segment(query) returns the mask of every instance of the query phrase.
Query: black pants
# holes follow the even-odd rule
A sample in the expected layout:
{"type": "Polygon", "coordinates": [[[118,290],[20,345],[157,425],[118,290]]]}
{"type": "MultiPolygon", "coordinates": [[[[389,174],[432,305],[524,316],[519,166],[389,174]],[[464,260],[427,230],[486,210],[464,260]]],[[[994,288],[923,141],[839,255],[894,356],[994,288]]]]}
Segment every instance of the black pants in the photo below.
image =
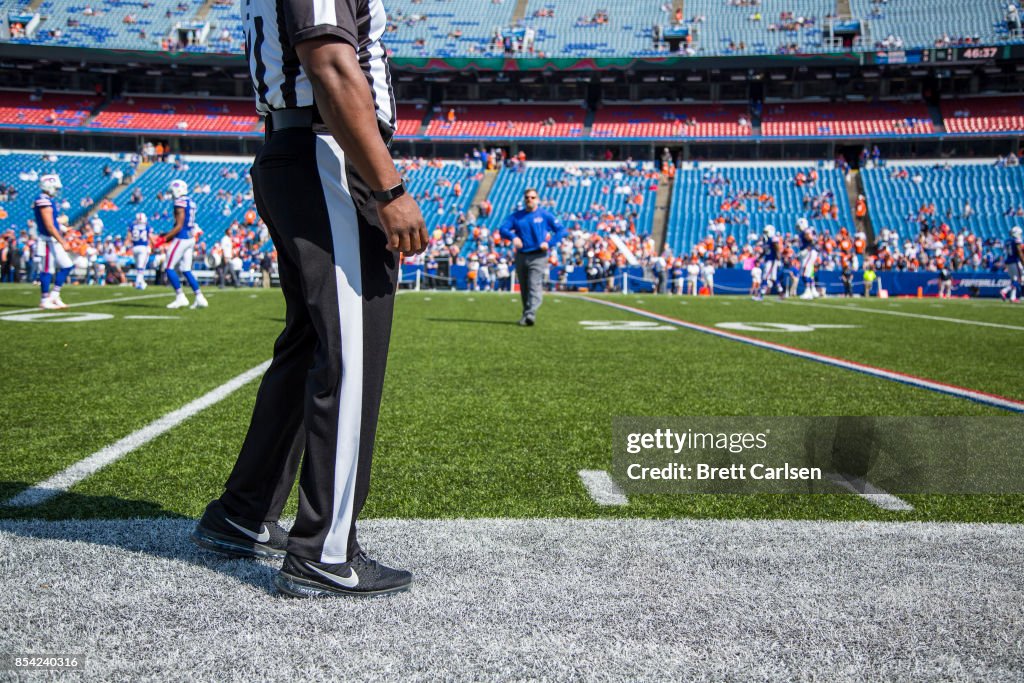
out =
{"type": "Polygon", "coordinates": [[[287,549],[296,556],[322,562],[345,562],[359,551],[355,524],[369,490],[370,470],[390,335],[397,274],[397,255],[387,250],[386,239],[367,185],[360,179],[332,138],[304,129],[285,129],[270,133],[251,170],[257,207],[278,250],[280,282],[287,306],[285,329],[275,343],[273,362],[261,382],[249,430],[221,500],[228,512],[250,520],[277,520],[292,487],[303,448],[305,452],[299,482],[299,508],[287,549]]]}

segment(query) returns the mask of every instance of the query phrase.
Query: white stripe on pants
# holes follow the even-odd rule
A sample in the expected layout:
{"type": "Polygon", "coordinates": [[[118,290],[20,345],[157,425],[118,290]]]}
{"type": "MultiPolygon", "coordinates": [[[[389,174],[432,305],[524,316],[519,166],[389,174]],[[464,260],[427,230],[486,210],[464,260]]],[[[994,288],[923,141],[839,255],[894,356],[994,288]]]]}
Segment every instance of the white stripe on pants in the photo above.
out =
{"type": "Polygon", "coordinates": [[[363,312],[359,225],[357,211],[348,187],[344,153],[334,139],[328,135],[319,135],[316,142],[317,161],[331,225],[340,326],[342,365],[333,502],[333,517],[324,544],[320,561],[328,563],[346,562],[350,530],[352,522],[360,444],[363,386],[363,312]]]}

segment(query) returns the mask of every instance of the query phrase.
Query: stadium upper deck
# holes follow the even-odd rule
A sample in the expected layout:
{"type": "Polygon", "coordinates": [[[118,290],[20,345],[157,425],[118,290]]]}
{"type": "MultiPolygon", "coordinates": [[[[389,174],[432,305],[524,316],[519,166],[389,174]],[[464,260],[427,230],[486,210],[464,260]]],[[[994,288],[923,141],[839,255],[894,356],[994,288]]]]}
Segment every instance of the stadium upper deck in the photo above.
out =
{"type": "MultiPolygon", "coordinates": [[[[387,44],[396,57],[638,57],[663,56],[671,50],[698,56],[747,54],[758,55],[944,47],[954,45],[993,45],[1023,42],[1018,12],[999,2],[964,3],[957,0],[892,0],[883,4],[862,0],[852,0],[847,13],[833,0],[761,0],[757,5],[716,0],[688,0],[678,11],[672,2],[626,2],[622,0],[529,0],[524,7],[513,1],[478,2],[466,0],[390,0],[387,44]]],[[[241,53],[245,47],[235,1],[217,0],[209,5],[198,0],[183,0],[158,3],[139,0],[45,0],[34,9],[31,0],[0,1],[0,39],[15,43],[154,51],[174,49],[192,52],[241,53]]]]}

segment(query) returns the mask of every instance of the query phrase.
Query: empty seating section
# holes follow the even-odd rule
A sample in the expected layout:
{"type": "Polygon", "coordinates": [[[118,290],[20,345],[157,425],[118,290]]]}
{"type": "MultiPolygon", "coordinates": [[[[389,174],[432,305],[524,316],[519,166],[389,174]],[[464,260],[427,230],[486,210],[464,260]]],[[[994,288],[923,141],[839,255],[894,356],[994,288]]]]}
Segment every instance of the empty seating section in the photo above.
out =
{"type": "Polygon", "coordinates": [[[437,228],[456,226],[458,214],[468,210],[479,185],[480,179],[478,166],[466,167],[460,162],[447,162],[438,167],[422,164],[412,167],[402,163],[397,164],[402,171],[408,192],[418,199],[428,231],[432,233],[437,228]]]}
{"type": "MultiPolygon", "coordinates": [[[[424,117],[428,122],[423,136],[430,138],[508,139],[547,138],[604,139],[635,138],[673,140],[754,136],[748,106],[737,104],[603,104],[595,113],[589,134],[584,136],[588,112],[582,105],[522,104],[455,104],[438,106],[430,113],[423,102],[397,104],[397,137],[420,137],[424,117]]],[[[209,134],[259,136],[263,130],[252,99],[216,99],[130,95],[103,104],[103,97],[86,94],[0,90],[0,126],[35,127],[80,127],[108,131],[164,133],[168,135],[209,134]],[[99,111],[91,122],[85,123],[93,111],[99,111]]],[[[927,106],[919,102],[886,101],[870,103],[765,103],[760,134],[765,137],[873,137],[936,134],[927,106]]],[[[948,135],[1024,132],[1024,97],[1006,96],[943,100],[940,109],[948,135]]]]}
{"type": "Polygon", "coordinates": [[[0,91],[0,125],[65,127],[82,125],[96,106],[103,100],[99,97],[82,94],[69,94],[47,93],[34,94],[22,91],[0,91]]]}
{"type": "Polygon", "coordinates": [[[13,42],[30,42],[51,45],[100,47],[143,50],[155,50],[160,48],[160,41],[170,33],[175,23],[191,19],[202,4],[201,0],[166,0],[159,2],[148,0],[44,0],[37,11],[44,19],[32,40],[18,39],[13,42]]]}
{"type": "Polygon", "coordinates": [[[174,132],[203,132],[242,133],[251,132],[259,122],[252,100],[163,98],[142,96],[127,96],[124,100],[110,102],[91,123],[91,127],[174,132]]]}
{"type": "Polygon", "coordinates": [[[451,57],[490,53],[495,34],[509,25],[515,4],[512,0],[496,3],[487,0],[467,2],[462,0],[389,0],[387,6],[389,22],[383,42],[394,55],[404,57],[451,57]]]}
{"type": "Polygon", "coordinates": [[[522,26],[534,30],[534,52],[547,56],[568,57],[598,57],[631,56],[654,54],[652,31],[654,24],[666,24],[670,16],[661,10],[659,2],[609,2],[605,0],[579,0],[567,3],[548,0],[529,0],[522,26]],[[548,12],[551,16],[541,16],[548,12]]]}
{"type": "Polygon", "coordinates": [[[992,97],[982,98],[959,99],[952,101],[946,101],[941,104],[941,110],[947,132],[954,133],[977,133],[998,131],[1005,132],[1024,132],[1024,97],[992,97]]]}
{"type": "Polygon", "coordinates": [[[823,50],[822,30],[825,17],[835,12],[835,0],[763,0],[756,6],[733,5],[722,0],[685,0],[685,17],[695,38],[693,45],[698,55],[735,54],[773,54],[789,52],[814,52],[823,50]],[[702,21],[693,21],[699,17],[702,21]]]}
{"type": "Polygon", "coordinates": [[[870,32],[874,45],[865,46],[868,50],[879,45],[890,36],[901,39],[904,47],[931,47],[936,45],[936,41],[947,37],[954,43],[965,38],[972,40],[976,37],[982,44],[1007,41],[1010,37],[1006,26],[1005,15],[1008,2],[963,2],[956,0],[889,0],[885,4],[876,3],[871,0],[850,0],[852,16],[870,22],[870,32]]]}
{"type": "Polygon", "coordinates": [[[927,107],[921,103],[883,102],[872,103],[791,103],[765,104],[762,120],[762,134],[771,137],[819,137],[901,135],[929,134],[935,132],[927,107]]]}
{"type": "Polygon", "coordinates": [[[213,4],[207,17],[211,27],[205,46],[205,51],[222,53],[237,52],[244,52],[245,41],[244,26],[240,16],[238,4],[234,2],[226,5],[213,4]]]}
{"type": "MultiPolygon", "coordinates": [[[[537,190],[543,207],[555,214],[569,229],[578,228],[588,231],[595,231],[602,218],[608,216],[627,218],[636,212],[635,225],[637,234],[649,234],[652,228],[657,180],[640,176],[631,177],[612,164],[576,166],[571,165],[532,165],[522,172],[503,170],[492,188],[489,198],[493,206],[493,213],[489,219],[481,219],[480,223],[495,232],[507,216],[521,206],[524,191],[531,187],[537,190]],[[546,205],[547,201],[554,201],[553,206],[546,205]]],[[[475,246],[467,240],[467,250],[473,250],[475,246]]]]}
{"type": "Polygon", "coordinates": [[[709,224],[723,219],[723,237],[732,236],[740,246],[759,238],[765,225],[772,224],[781,233],[794,232],[797,219],[804,216],[820,232],[828,230],[835,234],[842,226],[852,230],[853,220],[844,179],[840,172],[821,165],[793,166],[718,166],[710,165],[686,166],[678,171],[666,233],[666,243],[676,255],[688,254],[695,244],[711,235],[709,224]],[[824,218],[805,203],[805,197],[809,200],[831,192],[829,203],[837,208],[838,218],[824,218]],[[812,168],[818,169],[819,177],[815,185],[798,186],[795,181],[798,171],[809,173],[812,168]],[[762,196],[770,197],[771,201],[760,201],[762,196]],[[741,200],[740,195],[754,195],[741,200]],[[740,205],[730,204],[738,200],[740,205]],[[717,178],[724,182],[713,182],[717,178]]]}
{"type": "Polygon", "coordinates": [[[401,137],[410,137],[418,135],[426,112],[425,104],[419,103],[417,104],[397,104],[397,111],[396,136],[401,137]]]}
{"type": "MultiPolygon", "coordinates": [[[[396,57],[458,57],[505,54],[499,35],[521,38],[528,29],[534,33],[533,48],[517,52],[516,56],[601,57],[658,55],[651,38],[654,24],[669,25],[674,19],[661,2],[610,2],[606,0],[528,0],[524,18],[514,27],[512,19],[517,1],[419,0],[389,0],[386,44],[396,57]]],[[[714,0],[686,0],[684,18],[695,37],[693,47],[699,55],[811,53],[830,49],[824,43],[825,18],[836,11],[835,0],[762,0],[755,6],[714,0]]],[[[158,51],[177,23],[194,19],[204,0],[44,0],[38,9],[44,20],[33,39],[16,38],[11,41],[158,51]]],[[[883,4],[868,0],[850,0],[852,17],[867,21],[870,39],[859,49],[872,50],[890,36],[900,39],[903,47],[930,47],[947,38],[954,44],[976,40],[982,43],[1020,42],[1008,30],[1004,16],[1008,3],[949,0],[890,0],[883,4]]],[[[205,44],[186,47],[189,52],[244,52],[244,38],[237,3],[212,4],[208,11],[209,33],[205,44]]],[[[6,0],[0,10],[25,10],[31,3],[26,0],[6,0]]]]}
{"type": "Polygon", "coordinates": [[[61,200],[67,200],[69,207],[59,210],[57,214],[65,214],[72,223],[86,213],[89,207],[82,206],[83,199],[90,198],[96,202],[116,185],[116,180],[103,172],[106,166],[111,171],[121,169],[126,175],[130,169],[129,163],[112,161],[109,157],[87,155],[58,155],[56,162],[45,160],[41,154],[12,153],[0,155],[0,184],[17,189],[16,197],[0,203],[9,216],[0,222],[0,229],[14,228],[20,230],[27,228],[27,223],[34,215],[32,205],[39,192],[38,177],[47,173],[57,172],[61,178],[63,188],[59,196],[61,200]]]}
{"type": "Polygon", "coordinates": [[[749,112],[745,105],[686,105],[676,104],[654,105],[624,105],[608,105],[598,110],[591,129],[591,138],[695,138],[747,136],[753,134],[749,124],[749,112]],[[744,117],[748,124],[742,127],[739,122],[744,117]]]}
{"type": "Polygon", "coordinates": [[[433,112],[426,133],[428,137],[515,138],[541,137],[546,138],[582,138],[586,112],[582,106],[501,104],[492,106],[478,105],[450,105],[433,112]],[[453,120],[449,120],[450,113],[453,120]]]}
{"type": "Polygon", "coordinates": [[[983,238],[999,237],[1004,238],[1011,227],[1024,223],[1022,219],[1007,215],[1024,204],[1024,167],[1002,168],[991,165],[960,164],[945,168],[926,165],[898,166],[890,164],[885,167],[861,170],[875,234],[886,228],[897,231],[903,238],[915,236],[919,230],[918,216],[922,208],[934,203],[934,217],[945,222],[956,231],[966,227],[983,238]],[[965,203],[970,203],[972,216],[964,218],[965,203]],[[905,177],[900,177],[903,170],[907,172],[905,177]]]}

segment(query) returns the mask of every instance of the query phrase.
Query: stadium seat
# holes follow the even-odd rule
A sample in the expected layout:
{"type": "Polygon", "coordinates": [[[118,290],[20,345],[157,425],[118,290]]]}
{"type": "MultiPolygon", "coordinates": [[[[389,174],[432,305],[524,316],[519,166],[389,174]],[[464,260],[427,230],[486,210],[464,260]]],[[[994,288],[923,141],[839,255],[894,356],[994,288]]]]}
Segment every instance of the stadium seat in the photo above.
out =
{"type": "Polygon", "coordinates": [[[252,133],[259,122],[252,100],[177,98],[132,95],[106,105],[90,124],[92,128],[174,133],[252,133]]]}
{"type": "MultiPolygon", "coordinates": [[[[523,18],[513,23],[516,2],[461,2],[457,5],[451,0],[393,0],[388,3],[389,21],[384,42],[392,54],[399,57],[440,58],[505,55],[502,37],[519,40],[532,31],[532,44],[515,55],[527,57],[633,57],[664,56],[653,44],[653,25],[669,26],[674,19],[661,3],[609,3],[604,0],[528,0],[523,18]]],[[[685,23],[694,38],[692,49],[699,55],[815,53],[831,49],[825,43],[825,19],[836,12],[835,0],[762,0],[756,5],[724,3],[720,0],[686,0],[685,23]]],[[[160,50],[177,25],[195,18],[205,2],[188,0],[180,10],[177,3],[159,3],[136,0],[44,0],[37,9],[44,20],[33,39],[13,38],[11,42],[140,50],[160,50]],[[82,12],[87,5],[96,11],[89,16],[82,12]]],[[[869,41],[856,49],[872,51],[892,36],[902,48],[927,48],[942,44],[993,44],[1022,42],[1008,31],[1004,18],[1005,3],[964,3],[953,0],[923,0],[877,3],[870,0],[850,0],[851,16],[864,24],[869,41]]],[[[205,42],[184,47],[185,52],[243,53],[244,29],[235,5],[211,4],[204,18],[210,29],[205,42]]],[[[6,5],[24,10],[30,3],[19,0],[6,5]]]]}
{"type": "Polygon", "coordinates": [[[61,200],[67,200],[69,207],[58,212],[68,216],[70,222],[75,222],[89,210],[89,206],[82,206],[82,200],[88,197],[95,202],[116,186],[116,179],[103,173],[105,166],[112,171],[119,169],[127,176],[130,172],[130,164],[103,155],[58,154],[56,162],[49,161],[38,153],[0,153],[0,183],[17,189],[17,198],[0,203],[9,216],[0,223],[0,230],[12,228],[18,231],[27,229],[29,220],[34,216],[32,204],[39,192],[38,176],[55,172],[60,175],[63,187],[59,196],[61,200]]]}
{"type": "Polygon", "coordinates": [[[916,217],[923,206],[934,203],[936,216],[956,231],[967,228],[984,239],[1005,237],[1011,227],[1024,224],[1024,219],[1007,213],[1024,205],[1024,167],[1003,168],[987,163],[961,163],[937,166],[933,163],[910,165],[890,165],[861,171],[873,224],[876,234],[885,228],[895,231],[903,238],[914,238],[920,229],[916,217]],[[964,203],[970,204],[974,216],[964,218],[964,203]],[[900,177],[905,170],[907,177],[900,177]]]}
{"type": "Polygon", "coordinates": [[[23,127],[74,127],[82,125],[96,106],[101,102],[101,98],[85,94],[44,92],[40,93],[31,93],[23,91],[5,91],[0,91],[0,125],[23,127]]]}
{"type": "MultiPolygon", "coordinates": [[[[614,163],[571,165],[544,162],[529,165],[525,171],[503,170],[499,175],[489,195],[494,210],[490,218],[482,218],[478,224],[495,232],[510,213],[520,207],[524,191],[531,186],[537,190],[543,207],[553,212],[568,227],[604,235],[598,227],[604,215],[628,216],[635,213],[634,223],[636,234],[645,235],[650,233],[654,215],[657,180],[643,177],[631,177],[624,174],[614,163]],[[642,199],[639,205],[631,201],[638,196],[642,199]],[[554,202],[553,206],[546,205],[548,201],[554,202]]],[[[466,255],[486,246],[471,238],[464,243],[462,254],[466,255]]]]}
{"type": "Polygon", "coordinates": [[[935,47],[940,39],[949,37],[951,44],[980,42],[984,45],[1011,41],[1004,18],[1007,3],[957,2],[953,0],[914,0],[910,2],[900,2],[876,3],[871,0],[850,0],[852,16],[868,21],[873,44],[864,47],[869,50],[877,48],[890,36],[899,39],[905,48],[920,48],[935,47]]]}
{"type": "Polygon", "coordinates": [[[456,104],[437,108],[432,114],[426,133],[428,137],[499,138],[579,138],[583,134],[586,112],[581,106],[504,104],[496,106],[456,104]],[[453,110],[454,120],[449,122],[448,111],[453,110]]]}
{"type": "Polygon", "coordinates": [[[685,165],[677,173],[666,233],[666,244],[676,255],[689,253],[694,244],[709,236],[708,223],[725,218],[724,236],[733,236],[740,246],[759,237],[764,226],[772,223],[781,233],[792,232],[798,218],[805,217],[821,232],[828,230],[834,234],[842,227],[851,228],[854,224],[844,179],[839,170],[813,165],[788,163],[784,165],[709,164],[685,165]],[[822,194],[829,190],[838,209],[838,220],[816,216],[804,206],[804,197],[822,194]],[[723,211],[722,204],[727,195],[739,191],[770,194],[774,199],[776,210],[769,210],[755,199],[745,199],[743,209],[723,211]],[[818,185],[798,187],[794,180],[798,172],[814,167],[819,174],[818,185]],[[710,193],[712,186],[704,182],[707,174],[719,174],[727,183],[723,188],[724,196],[710,193]]]}
{"type": "Polygon", "coordinates": [[[762,134],[767,137],[839,137],[931,134],[935,132],[927,107],[922,103],[883,102],[873,103],[765,103],[762,119],[762,134]]]}
{"type": "Polygon", "coordinates": [[[1024,132],[1024,98],[1017,96],[1008,96],[1004,97],[967,98],[943,101],[940,107],[947,132],[965,134],[996,132],[1024,132]]]}
{"type": "Polygon", "coordinates": [[[739,126],[740,117],[750,118],[747,107],[742,105],[631,105],[621,104],[602,107],[596,114],[591,130],[591,138],[661,138],[670,139],[749,136],[752,132],[749,126],[739,126]]]}

